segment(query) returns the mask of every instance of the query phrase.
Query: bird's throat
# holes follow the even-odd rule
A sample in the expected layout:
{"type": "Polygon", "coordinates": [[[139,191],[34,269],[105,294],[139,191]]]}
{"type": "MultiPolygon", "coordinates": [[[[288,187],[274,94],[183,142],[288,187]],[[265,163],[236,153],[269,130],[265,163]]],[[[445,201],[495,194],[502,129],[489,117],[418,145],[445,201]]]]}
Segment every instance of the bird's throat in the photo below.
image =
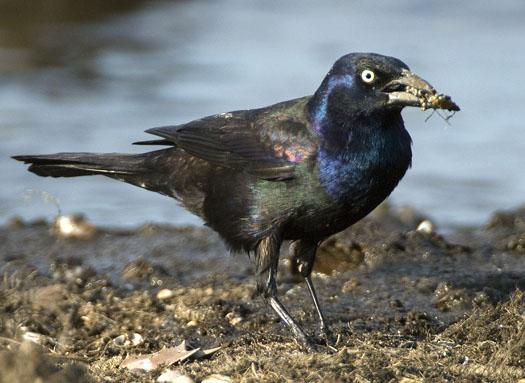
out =
{"type": "Polygon", "coordinates": [[[381,201],[388,196],[403,176],[411,163],[411,139],[404,127],[401,115],[379,116],[375,118],[368,118],[366,123],[359,119],[335,123],[328,120],[319,128],[320,142],[318,155],[319,175],[321,184],[328,194],[338,200],[346,200],[357,205],[370,203],[369,198],[381,201]]]}

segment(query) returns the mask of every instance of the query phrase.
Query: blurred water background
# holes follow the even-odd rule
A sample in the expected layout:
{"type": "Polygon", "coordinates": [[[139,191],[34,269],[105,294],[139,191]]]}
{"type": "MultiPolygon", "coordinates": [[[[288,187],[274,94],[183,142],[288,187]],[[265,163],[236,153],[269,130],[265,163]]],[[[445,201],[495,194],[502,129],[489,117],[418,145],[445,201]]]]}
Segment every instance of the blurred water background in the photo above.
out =
{"type": "Polygon", "coordinates": [[[430,113],[412,109],[402,112],[414,142],[413,167],[390,198],[395,205],[411,205],[434,218],[443,227],[483,222],[493,210],[525,203],[525,106],[525,2],[520,0],[480,1],[316,1],[167,1],[159,2],[104,0],[85,2],[62,0],[0,1],[0,224],[16,214],[25,219],[52,218],[57,214],[56,199],[63,213],[83,212],[96,224],[130,226],[152,221],[179,224],[200,222],[168,198],[99,176],[61,180],[36,177],[8,156],[15,154],[51,153],[60,151],[139,152],[145,147],[131,147],[130,142],[150,138],[142,131],[150,127],[178,123],[224,111],[262,106],[313,93],[336,58],[350,51],[371,51],[398,57],[439,90],[451,94],[463,109],[447,123],[436,115],[424,122],[430,113]]]}

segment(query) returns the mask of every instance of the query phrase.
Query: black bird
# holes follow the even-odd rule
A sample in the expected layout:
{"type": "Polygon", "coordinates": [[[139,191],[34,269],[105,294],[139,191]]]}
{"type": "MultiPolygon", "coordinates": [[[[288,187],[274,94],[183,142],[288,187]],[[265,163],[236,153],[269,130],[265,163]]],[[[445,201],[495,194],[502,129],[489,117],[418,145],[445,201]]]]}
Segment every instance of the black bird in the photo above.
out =
{"type": "Polygon", "coordinates": [[[30,164],[29,171],[41,176],[68,177],[100,174],[172,197],[218,232],[232,250],[254,253],[258,290],[300,341],[307,344],[311,341],[277,298],[276,275],[281,244],[285,240],[292,240],[292,264],[307,284],[320,321],[321,330],[327,335],[328,331],[310,277],[318,244],[329,236],[348,227],[364,217],[392,192],[411,164],[411,138],[404,126],[400,110],[406,106],[440,109],[459,110],[449,97],[436,92],[432,86],[409,71],[407,65],[395,58],[369,53],[350,53],[337,60],[313,96],[304,97],[257,109],[236,111],[211,116],[180,125],[155,128],[145,131],[163,139],[135,143],[142,145],[165,145],[169,148],[140,154],[123,154],[61,153],[46,155],[23,155],[12,157],[30,164]]]}

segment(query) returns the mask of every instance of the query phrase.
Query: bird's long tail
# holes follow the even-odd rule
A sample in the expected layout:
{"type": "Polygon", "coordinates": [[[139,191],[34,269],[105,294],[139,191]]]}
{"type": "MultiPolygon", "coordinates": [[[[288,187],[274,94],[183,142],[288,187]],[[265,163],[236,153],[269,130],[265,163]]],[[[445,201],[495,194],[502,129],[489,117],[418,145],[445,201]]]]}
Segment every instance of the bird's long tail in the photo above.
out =
{"type": "Polygon", "coordinates": [[[13,158],[30,165],[28,170],[40,176],[49,177],[72,177],[101,174],[114,178],[127,178],[132,175],[141,174],[147,171],[145,156],[141,154],[135,155],[112,153],[105,154],[85,153],[57,153],[48,155],[24,155],[14,156],[13,158]]]}
{"type": "Polygon", "coordinates": [[[121,181],[180,200],[186,208],[198,215],[202,215],[202,209],[203,198],[201,189],[202,179],[207,173],[209,169],[207,162],[195,161],[192,156],[175,148],[169,148],[138,154],[131,154],[109,153],[105,154],[89,153],[60,153],[45,155],[19,155],[12,158],[30,165],[28,170],[40,176],[49,177],[72,177],[94,175],[103,175],[121,181]]]}

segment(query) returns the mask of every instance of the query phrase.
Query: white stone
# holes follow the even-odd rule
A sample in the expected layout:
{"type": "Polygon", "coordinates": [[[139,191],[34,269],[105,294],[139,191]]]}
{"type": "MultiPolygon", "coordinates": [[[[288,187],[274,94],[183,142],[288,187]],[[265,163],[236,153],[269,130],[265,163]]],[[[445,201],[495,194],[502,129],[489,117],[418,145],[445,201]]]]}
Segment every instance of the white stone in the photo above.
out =
{"type": "Polygon", "coordinates": [[[433,223],[429,220],[423,220],[417,227],[417,231],[429,234],[433,232],[434,231],[434,227],[433,223]]]}
{"type": "Polygon", "coordinates": [[[143,343],[144,341],[143,336],[137,333],[133,333],[132,337],[131,342],[133,346],[137,346],[143,343]]]}
{"type": "Polygon", "coordinates": [[[162,383],[194,383],[194,380],[188,376],[184,375],[181,373],[175,370],[167,369],[169,370],[165,370],[157,379],[157,382],[162,383]]]}
{"type": "Polygon", "coordinates": [[[161,300],[168,299],[174,296],[174,294],[172,290],[168,289],[165,288],[158,291],[157,296],[156,294],[157,299],[161,300]]]}

